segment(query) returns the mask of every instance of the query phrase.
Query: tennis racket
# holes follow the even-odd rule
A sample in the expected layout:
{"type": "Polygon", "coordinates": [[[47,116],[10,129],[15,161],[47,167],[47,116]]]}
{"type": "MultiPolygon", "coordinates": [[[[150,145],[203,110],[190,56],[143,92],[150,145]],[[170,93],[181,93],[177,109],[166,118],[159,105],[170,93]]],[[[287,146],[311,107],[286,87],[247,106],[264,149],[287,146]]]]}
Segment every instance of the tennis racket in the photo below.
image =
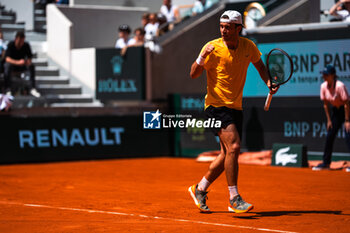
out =
{"type": "MultiPolygon", "coordinates": [[[[270,81],[273,87],[277,87],[284,84],[289,81],[292,76],[293,72],[293,63],[291,57],[283,50],[279,48],[274,48],[268,53],[266,61],[267,69],[270,81]]],[[[268,111],[271,103],[272,98],[272,94],[269,93],[266,99],[264,109],[266,111],[268,111]]]]}

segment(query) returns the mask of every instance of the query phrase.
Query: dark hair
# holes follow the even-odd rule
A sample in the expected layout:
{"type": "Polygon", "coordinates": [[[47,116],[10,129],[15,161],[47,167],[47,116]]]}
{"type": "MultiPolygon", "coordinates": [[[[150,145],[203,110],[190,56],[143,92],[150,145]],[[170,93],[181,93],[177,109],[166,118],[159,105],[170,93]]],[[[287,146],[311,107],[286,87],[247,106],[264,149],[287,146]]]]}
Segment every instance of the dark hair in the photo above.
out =
{"type": "Polygon", "coordinates": [[[147,19],[147,21],[149,17],[149,13],[145,13],[142,15],[142,19],[147,19]]]}
{"type": "Polygon", "coordinates": [[[140,27],[140,28],[135,29],[134,31],[135,35],[137,31],[140,31],[141,35],[145,35],[145,30],[144,29],[140,27]]]}
{"type": "Polygon", "coordinates": [[[127,25],[125,24],[123,24],[119,26],[119,31],[121,32],[125,32],[130,33],[131,32],[131,28],[127,25]]]}
{"type": "Polygon", "coordinates": [[[25,33],[22,31],[17,31],[16,36],[15,34],[15,38],[25,38],[25,33]]]}

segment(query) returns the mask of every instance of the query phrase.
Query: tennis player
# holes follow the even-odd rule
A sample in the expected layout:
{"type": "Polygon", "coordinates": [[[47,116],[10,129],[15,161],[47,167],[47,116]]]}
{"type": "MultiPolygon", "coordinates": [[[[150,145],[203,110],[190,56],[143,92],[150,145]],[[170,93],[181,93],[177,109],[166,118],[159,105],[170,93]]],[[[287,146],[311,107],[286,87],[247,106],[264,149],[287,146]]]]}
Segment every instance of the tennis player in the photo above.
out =
{"type": "MultiPolygon", "coordinates": [[[[346,142],[350,151],[350,120],[349,97],[348,92],[345,85],[341,81],[337,80],[336,72],[335,68],[331,65],[327,65],[322,72],[324,81],[321,85],[320,94],[320,98],[324,103],[324,107],[325,113],[327,120],[327,134],[326,141],[323,158],[323,162],[312,169],[315,170],[320,170],[329,169],[331,161],[332,156],[333,144],[337,133],[344,123],[345,129],[346,142]],[[332,115],[330,115],[329,106],[330,104],[332,107],[332,115]]],[[[346,168],[346,171],[350,172],[350,168],[346,168]]]]}
{"type": "Polygon", "coordinates": [[[203,47],[197,59],[192,65],[190,75],[193,79],[199,77],[205,68],[207,75],[207,94],[205,98],[205,112],[207,117],[222,121],[222,129],[217,129],[214,133],[220,137],[221,152],[218,156],[211,164],[205,175],[198,184],[191,185],[188,190],[196,205],[202,212],[211,212],[206,203],[208,186],[215,181],[224,170],[226,175],[229,193],[229,210],[238,213],[243,213],[252,209],[253,205],[244,201],[240,195],[237,188],[238,172],[238,160],[242,135],[242,123],[243,119],[242,110],[242,98],[248,65],[252,62],[259,73],[262,79],[270,89],[270,93],[273,94],[277,92],[278,87],[271,86],[266,68],[260,57],[261,53],[253,42],[245,38],[239,36],[243,26],[241,14],[236,11],[230,10],[224,12],[220,18],[220,26],[221,38],[216,39],[209,42],[203,47]]]}

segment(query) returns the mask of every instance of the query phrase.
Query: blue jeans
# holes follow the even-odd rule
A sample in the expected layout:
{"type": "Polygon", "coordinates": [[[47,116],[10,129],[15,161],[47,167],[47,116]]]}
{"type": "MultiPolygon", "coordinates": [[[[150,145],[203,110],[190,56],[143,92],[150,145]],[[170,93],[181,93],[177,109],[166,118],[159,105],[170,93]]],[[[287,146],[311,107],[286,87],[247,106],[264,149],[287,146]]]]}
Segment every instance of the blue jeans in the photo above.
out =
{"type": "MultiPolygon", "coordinates": [[[[328,165],[331,163],[333,147],[334,141],[339,129],[341,128],[345,120],[345,117],[344,106],[343,106],[339,108],[333,107],[332,112],[331,118],[332,124],[332,128],[327,131],[326,143],[325,146],[323,158],[323,163],[328,165]]],[[[350,132],[345,132],[346,142],[350,152],[350,132]]]]}

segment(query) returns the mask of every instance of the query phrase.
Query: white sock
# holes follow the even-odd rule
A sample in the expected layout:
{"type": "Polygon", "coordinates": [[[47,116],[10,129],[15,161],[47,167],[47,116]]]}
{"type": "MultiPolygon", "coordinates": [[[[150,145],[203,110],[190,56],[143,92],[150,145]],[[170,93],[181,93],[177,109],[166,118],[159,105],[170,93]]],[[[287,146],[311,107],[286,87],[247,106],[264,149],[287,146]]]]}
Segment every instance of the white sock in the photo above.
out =
{"type": "Polygon", "coordinates": [[[202,179],[198,184],[198,190],[205,191],[207,190],[210,185],[210,183],[204,176],[202,179]]]}
{"type": "Polygon", "coordinates": [[[231,201],[235,196],[240,195],[238,193],[237,186],[228,186],[230,198],[231,201]]]}

